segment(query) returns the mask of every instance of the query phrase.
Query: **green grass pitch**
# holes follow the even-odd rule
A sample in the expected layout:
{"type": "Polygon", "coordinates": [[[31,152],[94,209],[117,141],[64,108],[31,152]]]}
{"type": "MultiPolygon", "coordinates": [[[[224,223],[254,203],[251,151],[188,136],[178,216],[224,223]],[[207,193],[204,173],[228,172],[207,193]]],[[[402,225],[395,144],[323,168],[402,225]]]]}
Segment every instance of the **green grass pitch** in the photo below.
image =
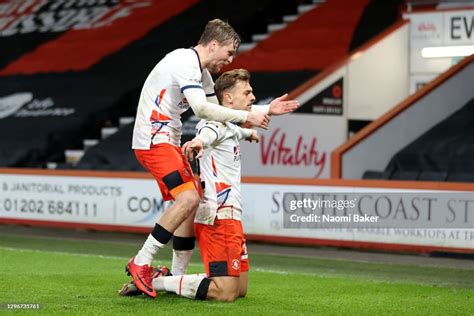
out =
{"type": "MultiPolygon", "coordinates": [[[[71,240],[26,236],[2,235],[0,239],[0,265],[1,269],[0,292],[0,312],[56,315],[60,314],[145,315],[361,315],[474,315],[474,270],[464,270],[420,267],[411,265],[381,264],[334,260],[254,254],[250,253],[251,264],[250,281],[248,296],[233,303],[195,301],[164,293],[153,299],[145,297],[121,297],[116,294],[119,287],[129,279],[124,272],[125,263],[139,248],[134,244],[95,241],[71,240]],[[41,303],[41,310],[26,310],[6,311],[6,303],[41,303]]],[[[190,272],[202,272],[199,254],[195,252],[190,272]]],[[[164,250],[158,256],[167,259],[160,263],[168,264],[171,257],[170,250],[164,250]]]]}

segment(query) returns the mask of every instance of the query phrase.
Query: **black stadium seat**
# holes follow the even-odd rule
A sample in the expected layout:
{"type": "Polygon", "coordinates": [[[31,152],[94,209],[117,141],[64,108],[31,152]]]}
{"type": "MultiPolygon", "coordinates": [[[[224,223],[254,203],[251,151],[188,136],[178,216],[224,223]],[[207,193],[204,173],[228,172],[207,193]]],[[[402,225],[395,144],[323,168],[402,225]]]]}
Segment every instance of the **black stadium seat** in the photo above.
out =
{"type": "Polygon", "coordinates": [[[390,178],[390,179],[397,180],[417,180],[419,176],[419,172],[417,171],[408,171],[398,170],[394,172],[393,172],[390,178]]]}
{"type": "Polygon", "coordinates": [[[447,172],[429,171],[425,171],[421,172],[419,177],[418,180],[423,181],[445,181],[447,178],[448,173],[447,172]]]}
{"type": "Polygon", "coordinates": [[[448,174],[447,181],[454,182],[474,182],[474,173],[467,173],[455,172],[457,173],[452,173],[448,174]]]}
{"type": "Polygon", "coordinates": [[[363,179],[374,179],[385,180],[390,178],[390,172],[386,171],[379,171],[369,170],[365,172],[363,176],[363,179]]]}
{"type": "Polygon", "coordinates": [[[440,181],[474,182],[474,99],[470,99],[462,108],[433,127],[397,153],[392,158],[386,169],[393,172],[391,179],[405,180],[440,181]],[[412,170],[418,170],[420,174],[417,173],[412,170]]]}

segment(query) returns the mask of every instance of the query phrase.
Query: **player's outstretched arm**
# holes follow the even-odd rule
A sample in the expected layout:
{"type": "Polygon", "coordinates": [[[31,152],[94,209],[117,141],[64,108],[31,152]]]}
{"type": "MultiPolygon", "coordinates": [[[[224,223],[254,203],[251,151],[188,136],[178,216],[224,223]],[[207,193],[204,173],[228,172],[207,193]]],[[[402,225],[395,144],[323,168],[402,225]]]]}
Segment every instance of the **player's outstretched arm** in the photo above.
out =
{"type": "MultiPolygon", "coordinates": [[[[262,112],[267,114],[276,116],[290,113],[296,110],[300,106],[299,101],[295,100],[285,100],[289,97],[287,93],[273,100],[270,104],[260,105],[252,105],[252,112],[262,112]]],[[[240,126],[251,127],[250,125],[246,124],[240,126]]]]}
{"type": "Polygon", "coordinates": [[[202,89],[186,89],[183,93],[185,94],[186,98],[197,117],[211,121],[225,122],[227,121],[241,123],[247,123],[253,126],[260,127],[265,129],[268,128],[268,115],[264,113],[243,111],[226,108],[217,104],[211,103],[206,100],[206,97],[202,89]]]}
{"type": "Polygon", "coordinates": [[[287,100],[288,96],[288,93],[285,93],[285,94],[273,100],[270,104],[268,115],[281,115],[290,113],[296,110],[299,106],[299,102],[296,100],[287,100]]]}

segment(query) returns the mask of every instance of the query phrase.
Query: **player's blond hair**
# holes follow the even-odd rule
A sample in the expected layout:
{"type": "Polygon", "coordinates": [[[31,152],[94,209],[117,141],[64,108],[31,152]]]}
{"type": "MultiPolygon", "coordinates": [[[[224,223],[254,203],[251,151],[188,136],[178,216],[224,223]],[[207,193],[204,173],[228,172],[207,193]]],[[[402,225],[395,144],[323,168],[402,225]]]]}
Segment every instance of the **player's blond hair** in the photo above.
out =
{"type": "Polygon", "coordinates": [[[215,92],[220,104],[222,104],[222,100],[224,92],[229,90],[233,88],[239,81],[250,82],[250,73],[245,69],[235,69],[223,73],[216,81],[214,87],[215,92]]]}
{"type": "Polygon", "coordinates": [[[220,19],[213,19],[207,23],[199,41],[198,44],[205,45],[212,41],[212,40],[216,40],[220,45],[226,45],[230,43],[234,43],[234,49],[237,50],[240,45],[241,41],[240,37],[230,25],[220,19]]]}

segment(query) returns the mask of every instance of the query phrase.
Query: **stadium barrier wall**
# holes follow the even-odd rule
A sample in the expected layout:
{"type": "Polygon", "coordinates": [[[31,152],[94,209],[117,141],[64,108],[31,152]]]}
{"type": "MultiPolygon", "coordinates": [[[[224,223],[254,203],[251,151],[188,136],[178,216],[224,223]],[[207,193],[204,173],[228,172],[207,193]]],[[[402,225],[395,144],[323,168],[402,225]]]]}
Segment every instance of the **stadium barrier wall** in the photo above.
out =
{"type": "Polygon", "coordinates": [[[408,96],[408,41],[409,25],[407,21],[399,21],[341,60],[326,68],[319,74],[291,92],[289,97],[298,99],[303,106],[319,93],[330,86],[337,79],[343,77],[344,82],[343,97],[343,116],[348,119],[374,119],[408,96]]]}
{"type": "Polygon", "coordinates": [[[331,155],[331,178],[360,179],[366,170],[384,170],[393,155],[444,119],[458,110],[474,97],[472,85],[468,84],[474,82],[474,55],[466,58],[433,81],[399,104],[381,117],[370,124],[360,131],[351,139],[333,151],[331,155]]]}
{"type": "MultiPolygon", "coordinates": [[[[443,226],[437,228],[404,228],[401,222],[399,228],[347,229],[319,229],[285,228],[283,223],[284,211],[282,201],[284,193],[295,192],[317,193],[328,192],[336,192],[371,195],[408,192],[444,202],[453,194],[463,192],[471,197],[474,190],[474,184],[422,182],[353,180],[327,180],[244,177],[242,187],[244,203],[243,225],[249,240],[298,245],[327,246],[415,252],[441,252],[474,253],[474,230],[473,217],[474,199],[470,198],[463,199],[463,204],[458,201],[453,201],[457,218],[465,220],[463,226],[443,226]]],[[[111,172],[16,169],[0,169],[0,223],[99,230],[148,233],[166,206],[161,198],[155,181],[147,173],[124,172],[111,172]]],[[[443,203],[434,203],[432,213],[438,215],[442,213],[451,214],[443,203]]],[[[423,216],[419,219],[426,222],[430,220],[423,216]]],[[[405,201],[409,213],[409,201],[405,201]]],[[[392,220],[398,220],[396,215],[392,220]]],[[[420,222],[420,227],[425,223],[420,222]]]]}

